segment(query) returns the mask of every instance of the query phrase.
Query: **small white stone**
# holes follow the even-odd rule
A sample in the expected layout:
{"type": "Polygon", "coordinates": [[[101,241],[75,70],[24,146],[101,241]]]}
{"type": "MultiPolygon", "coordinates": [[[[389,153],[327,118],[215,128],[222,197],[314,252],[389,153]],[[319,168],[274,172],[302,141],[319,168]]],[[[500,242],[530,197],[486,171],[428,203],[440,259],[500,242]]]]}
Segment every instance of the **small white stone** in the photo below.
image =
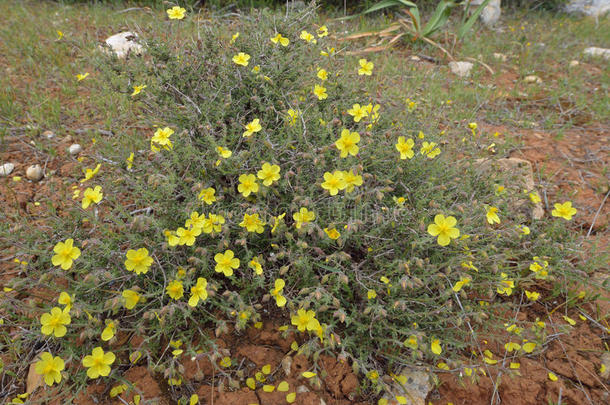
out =
{"type": "Polygon", "coordinates": [[[579,65],[579,61],[577,60],[573,60],[569,62],[569,66],[572,67],[578,66],[579,65]]]}
{"type": "Polygon", "coordinates": [[[451,62],[450,61],[449,66],[452,72],[458,76],[463,77],[468,77],[473,67],[473,64],[469,62],[461,61],[457,61],[459,62],[451,62]]]}
{"type": "Polygon", "coordinates": [[[297,387],[296,390],[297,393],[303,393],[310,392],[310,391],[308,387],[304,385],[301,385],[297,387]]]}
{"type": "Polygon", "coordinates": [[[13,163],[5,163],[1,165],[0,166],[0,177],[5,177],[10,175],[14,169],[14,167],[15,167],[13,163]]]}
{"type": "Polygon", "coordinates": [[[113,35],[106,39],[105,43],[111,51],[115,53],[118,58],[124,58],[130,54],[140,55],[143,51],[143,46],[136,42],[137,38],[137,34],[127,31],[128,32],[123,32],[113,35]]]}
{"type": "Polygon", "coordinates": [[[595,47],[590,47],[585,49],[583,53],[588,56],[595,57],[602,57],[607,60],[610,59],[610,49],[595,47]]]}
{"type": "Polygon", "coordinates": [[[68,150],[71,155],[75,155],[79,154],[82,150],[82,147],[78,144],[72,144],[69,148],[68,150]]]}
{"type": "Polygon", "coordinates": [[[411,61],[421,61],[421,58],[415,55],[412,55],[410,58],[411,61]]]}
{"type": "Polygon", "coordinates": [[[542,82],[542,79],[539,77],[535,75],[529,75],[524,78],[524,82],[530,84],[534,83],[539,84],[543,83],[542,82]]]}
{"type": "Polygon", "coordinates": [[[43,177],[43,171],[40,165],[36,164],[36,165],[29,166],[26,171],[26,177],[30,180],[34,181],[35,182],[40,181],[43,177]]]}
{"type": "Polygon", "coordinates": [[[47,130],[45,131],[44,131],[42,135],[48,139],[51,139],[55,137],[55,133],[53,131],[47,130]]]}
{"type": "Polygon", "coordinates": [[[505,54],[499,53],[494,53],[493,55],[494,59],[498,60],[499,61],[506,62],[508,58],[507,57],[505,54]]]}

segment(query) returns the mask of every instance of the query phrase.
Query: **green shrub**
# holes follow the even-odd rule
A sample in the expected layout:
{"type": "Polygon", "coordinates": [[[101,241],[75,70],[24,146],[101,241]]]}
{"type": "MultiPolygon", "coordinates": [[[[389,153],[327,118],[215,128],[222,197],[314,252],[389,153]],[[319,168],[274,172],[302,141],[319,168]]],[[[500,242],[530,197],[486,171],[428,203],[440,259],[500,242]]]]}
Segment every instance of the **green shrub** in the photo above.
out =
{"type": "MultiPolygon", "coordinates": [[[[573,265],[561,253],[572,237],[557,220],[532,224],[527,215],[513,207],[529,198],[511,178],[486,174],[472,162],[480,153],[476,130],[453,128],[450,135],[436,127],[419,136],[420,129],[430,127],[417,109],[434,107],[387,98],[378,88],[376,67],[372,76],[358,74],[359,61],[336,52],[330,37],[316,37],[316,44],[299,39],[302,30],[316,33],[315,14],[306,9],[302,14],[285,16],[256,11],[228,29],[225,21],[170,21],[164,34],[143,35],[147,48],[146,56],[120,61],[97,52],[95,59],[104,86],[115,96],[105,101],[109,108],[139,102],[147,137],[130,138],[123,132],[97,140],[107,162],[119,164],[111,174],[85,182],[85,187],[102,184],[104,195],[101,205],[83,209],[76,205],[54,218],[52,239],[41,235],[29,247],[37,259],[31,265],[31,278],[41,282],[69,278],[68,288],[51,284],[57,294],[64,289],[76,298],[66,336],[48,341],[54,354],[80,360],[100,343],[100,333],[109,320],[117,322],[117,331],[144,334],[143,360],[165,377],[180,378],[180,366],[167,350],[167,341],[182,340],[187,356],[213,345],[206,330],[226,331],[231,324],[238,332],[267,317],[284,319],[289,326],[291,317],[301,309],[314,310],[319,326],[299,335],[303,352],[316,355],[325,350],[344,351],[358,370],[387,373],[408,362],[421,361],[435,365],[441,361],[458,370],[463,365],[455,360],[473,344],[467,322],[487,331],[507,320],[497,315],[521,303],[522,291],[535,283],[536,274],[528,269],[536,255],[550,262],[551,278],[570,277],[573,265]],[[172,239],[193,213],[221,215],[225,221],[218,232],[198,234],[193,245],[173,246],[172,239]],[[239,191],[240,175],[257,174],[264,162],[280,165],[280,180],[267,187],[259,182],[259,191],[245,198],[239,191]],[[455,216],[461,236],[444,247],[427,230],[439,214],[455,216]],[[67,272],[52,265],[53,245],[72,237],[83,252],[67,272]],[[340,170],[362,176],[362,184],[333,195],[321,187],[325,174],[340,170]],[[146,247],[153,259],[149,272],[139,275],[125,269],[126,252],[146,247]],[[341,158],[335,143],[344,129],[361,134],[358,155],[341,158]],[[229,278],[215,270],[215,255],[232,249],[241,264],[229,278]],[[189,291],[201,276],[207,280],[208,298],[194,307],[188,306],[189,291]],[[258,214],[265,223],[263,233],[249,232],[240,226],[245,214],[258,214]],[[395,145],[401,135],[415,142],[413,158],[401,160],[395,145]],[[171,148],[152,142],[154,129],[172,128],[171,148]],[[144,299],[133,309],[124,308],[123,290],[137,290],[144,299]],[[294,216],[303,206],[315,213],[315,220],[298,228],[294,216]],[[271,293],[280,277],[286,283],[281,293],[288,302],[280,309],[271,293]],[[502,223],[493,227],[486,222],[486,206],[498,207],[502,223]],[[348,112],[356,103],[373,108],[359,123],[348,112]],[[183,284],[184,296],[175,301],[165,293],[173,280],[183,284]],[[213,186],[217,200],[209,205],[198,198],[200,191],[213,186]],[[263,130],[244,138],[244,126],[258,118],[263,130]],[[183,38],[177,24],[197,24],[196,36],[183,38]],[[251,56],[248,66],[237,65],[231,59],[241,51],[251,56]],[[312,92],[316,84],[327,88],[328,98],[320,101],[312,92]],[[269,40],[278,32],[291,40],[286,48],[269,40]],[[440,154],[421,152],[427,142],[435,142],[440,154]],[[263,267],[258,276],[249,264],[255,257],[263,267]],[[148,86],[136,97],[129,96],[134,85],[148,86]],[[231,157],[221,157],[218,147],[232,150],[231,157]],[[329,72],[326,82],[318,78],[319,68],[329,72]],[[341,235],[336,241],[328,237],[334,227],[341,235]],[[432,350],[438,338],[443,352],[432,350]],[[523,224],[530,226],[531,234],[523,235],[523,224]],[[132,170],[125,162],[134,153],[132,170]],[[288,113],[291,109],[299,113],[293,121],[288,113]]],[[[31,345],[41,340],[39,320],[17,315],[6,323],[27,327],[26,339],[31,345]]],[[[364,383],[377,393],[385,388],[381,378],[364,383]]],[[[122,363],[131,354],[126,346],[113,349],[122,363]]],[[[87,379],[82,368],[70,380],[80,385],[87,379]]]]}

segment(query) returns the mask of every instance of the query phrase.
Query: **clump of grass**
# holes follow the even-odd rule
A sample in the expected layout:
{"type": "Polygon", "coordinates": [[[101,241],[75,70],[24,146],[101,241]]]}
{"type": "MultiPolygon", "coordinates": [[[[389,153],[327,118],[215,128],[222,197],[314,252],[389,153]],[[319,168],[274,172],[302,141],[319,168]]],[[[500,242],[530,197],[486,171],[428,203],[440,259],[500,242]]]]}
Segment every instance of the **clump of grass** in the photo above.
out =
{"type": "MultiPolygon", "coordinates": [[[[356,368],[369,376],[362,386],[376,394],[387,388],[380,375],[396,372],[402,365],[418,362],[455,370],[465,367],[460,358],[477,341],[470,326],[492,330],[506,320],[497,315],[523,303],[525,291],[542,278],[551,280],[573,277],[573,264],[563,256],[573,237],[559,221],[533,222],[515,207],[529,197],[507,177],[484,174],[473,160],[481,155],[476,125],[447,134],[428,126],[416,105],[389,98],[377,91],[375,67],[343,55],[323,29],[315,24],[312,9],[286,17],[262,11],[234,24],[230,32],[222,22],[195,21],[197,35],[184,39],[171,23],[166,33],[146,38],[146,56],[120,61],[99,53],[93,56],[106,91],[112,91],[120,102],[139,103],[150,138],[103,137],[96,145],[113,168],[87,179],[76,197],[91,199],[91,206],[76,205],[51,219],[52,232],[28,246],[30,279],[73,297],[65,336],[42,335],[39,318],[17,312],[7,317],[4,325],[25,330],[19,339],[25,345],[36,345],[73,362],[64,383],[82,387],[87,380],[87,364],[80,362],[98,346],[117,354],[109,377],[118,379],[133,355],[127,346],[110,347],[102,337],[130,333],[143,335],[145,343],[139,354],[155,371],[177,382],[182,372],[168,342],[182,341],[185,354],[213,347],[207,329],[223,332],[231,325],[239,332],[267,317],[284,319],[288,329],[301,331],[301,351],[314,356],[324,351],[343,351],[356,368]],[[61,269],[52,248],[70,237],[82,253],[61,269]],[[265,163],[279,166],[279,178],[270,175],[268,185],[263,184],[265,163]],[[460,230],[443,237],[432,225],[436,222],[460,230]],[[548,274],[532,271],[530,265],[546,261],[548,274]],[[412,155],[406,147],[403,160],[395,145],[412,142],[412,155]],[[291,42],[286,46],[270,41],[279,33],[291,42]],[[341,139],[359,139],[356,147],[336,142],[341,139]],[[493,212],[496,207],[500,223],[490,224],[493,212]],[[133,87],[145,85],[140,94],[131,96],[133,87]],[[102,185],[102,199],[96,193],[94,185],[102,185]],[[230,250],[240,263],[230,261],[230,250]],[[445,223],[440,216],[456,218],[445,223]],[[134,292],[140,298],[132,307],[134,292]]],[[[39,313],[52,311],[57,302],[44,302],[39,313]]],[[[14,309],[19,302],[10,298],[1,305],[14,309]]],[[[26,280],[14,282],[13,289],[25,289],[26,280]]],[[[472,364],[486,360],[476,354],[472,364]]]]}

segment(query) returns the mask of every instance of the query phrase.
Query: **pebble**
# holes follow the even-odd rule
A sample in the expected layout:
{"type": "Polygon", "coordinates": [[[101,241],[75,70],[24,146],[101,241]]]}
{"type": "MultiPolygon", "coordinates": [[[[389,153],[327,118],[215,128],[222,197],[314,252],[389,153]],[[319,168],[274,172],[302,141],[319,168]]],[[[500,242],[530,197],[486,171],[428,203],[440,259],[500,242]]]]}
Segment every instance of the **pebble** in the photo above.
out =
{"type": "Polygon", "coordinates": [[[78,144],[72,144],[69,148],[68,150],[71,155],[75,155],[79,154],[82,150],[82,147],[78,144]]]}
{"type": "Polygon", "coordinates": [[[456,62],[451,62],[449,63],[449,67],[454,74],[461,77],[468,77],[473,67],[473,64],[469,62],[462,61],[458,61],[456,62]]]}
{"type": "Polygon", "coordinates": [[[607,60],[610,59],[610,49],[595,47],[589,47],[585,49],[583,53],[588,56],[597,57],[602,57],[607,60]]]}
{"type": "Polygon", "coordinates": [[[579,65],[579,61],[575,60],[573,60],[569,62],[569,65],[570,67],[574,67],[579,65]]]}
{"type": "Polygon", "coordinates": [[[507,55],[500,53],[493,53],[494,60],[495,59],[499,61],[506,62],[508,58],[507,59],[507,55]]]}
{"type": "Polygon", "coordinates": [[[48,139],[51,139],[55,137],[55,133],[53,131],[47,130],[45,131],[44,131],[42,135],[48,139]]]}
{"type": "Polygon", "coordinates": [[[40,165],[36,164],[37,165],[32,165],[27,168],[26,173],[26,177],[30,180],[34,181],[35,182],[40,181],[43,177],[43,171],[40,165]]]}
{"type": "Polygon", "coordinates": [[[542,79],[539,77],[535,75],[529,75],[524,78],[524,82],[527,83],[531,84],[532,83],[540,84],[542,83],[542,79]]]}
{"type": "Polygon", "coordinates": [[[14,167],[15,167],[13,163],[5,163],[1,165],[0,166],[0,177],[6,177],[10,175],[14,169],[14,167]]]}

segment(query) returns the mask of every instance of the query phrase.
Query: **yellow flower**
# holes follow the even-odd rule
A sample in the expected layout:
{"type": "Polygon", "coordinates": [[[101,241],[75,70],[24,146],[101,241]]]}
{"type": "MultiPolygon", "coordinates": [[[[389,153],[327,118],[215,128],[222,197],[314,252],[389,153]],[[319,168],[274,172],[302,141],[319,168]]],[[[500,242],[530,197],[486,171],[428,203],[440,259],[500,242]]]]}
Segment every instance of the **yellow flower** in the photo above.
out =
{"type": "Polygon", "coordinates": [[[351,132],[347,129],[343,129],[340,138],[335,142],[335,146],[341,151],[340,155],[343,159],[349,155],[356,156],[359,150],[358,144],[360,140],[360,136],[358,132],[351,132]]]}
{"type": "Polygon", "coordinates": [[[299,116],[299,112],[295,110],[291,109],[290,108],[287,112],[288,118],[289,118],[288,123],[290,126],[294,126],[296,122],[296,120],[299,116]]]}
{"type": "Polygon", "coordinates": [[[42,326],[40,331],[45,335],[50,335],[52,334],[56,337],[63,337],[67,333],[67,329],[65,325],[69,325],[71,322],[71,318],[67,309],[62,310],[58,307],[53,307],[49,313],[45,313],[40,317],[40,321],[42,326]]]}
{"type": "Polygon", "coordinates": [[[354,117],[354,122],[358,122],[363,118],[367,117],[368,115],[367,106],[360,106],[360,104],[353,104],[352,108],[347,111],[348,114],[354,117]]]}
{"type": "Polygon", "coordinates": [[[318,100],[323,100],[327,98],[328,96],[326,92],[327,90],[324,86],[318,85],[316,84],[314,87],[313,94],[317,96],[318,98],[318,100]]]}
{"type": "Polygon", "coordinates": [[[167,230],[164,230],[164,235],[166,236],[167,242],[169,246],[174,246],[178,245],[180,239],[176,234],[175,232],[167,230]]]}
{"type": "Polygon", "coordinates": [[[217,151],[220,157],[224,158],[228,158],[232,156],[232,151],[228,149],[221,146],[217,146],[217,151]]]}
{"type": "Polygon", "coordinates": [[[77,74],[76,77],[78,82],[82,81],[83,80],[89,76],[89,75],[88,71],[87,73],[81,74],[77,74]]]}
{"type": "Polygon", "coordinates": [[[134,308],[136,306],[140,299],[140,294],[139,294],[135,291],[127,289],[122,292],[122,296],[124,300],[124,304],[125,308],[130,310],[134,308]]]}
{"type": "Polygon", "coordinates": [[[298,213],[293,213],[293,217],[294,221],[296,221],[295,225],[297,229],[300,229],[303,225],[315,220],[315,213],[311,211],[304,207],[301,207],[298,213]]]}
{"type": "Polygon", "coordinates": [[[324,25],[320,27],[317,32],[318,37],[320,38],[328,36],[328,28],[325,26],[327,25],[324,25]]]}
{"type": "Polygon", "coordinates": [[[134,85],[133,87],[133,91],[131,94],[132,98],[133,97],[137,95],[140,94],[141,91],[147,87],[147,85],[134,85]]]}
{"type": "Polygon", "coordinates": [[[498,209],[495,207],[487,207],[486,210],[486,219],[488,223],[493,225],[495,223],[499,224],[501,222],[499,217],[497,214],[498,209]]]}
{"type": "Polygon", "coordinates": [[[52,258],[52,264],[55,266],[60,266],[64,270],[70,269],[74,261],[80,256],[81,252],[79,248],[73,246],[74,241],[70,238],[63,242],[59,242],[54,246],[53,250],[55,254],[52,258]]]}
{"type": "Polygon", "coordinates": [[[103,195],[101,186],[96,186],[93,188],[88,188],[83,192],[82,207],[83,209],[87,209],[90,205],[92,203],[98,204],[102,199],[103,195]]]}
{"type": "Polygon", "coordinates": [[[451,239],[455,239],[459,237],[460,233],[459,229],[455,228],[457,221],[453,216],[446,217],[441,214],[437,214],[434,219],[434,224],[430,224],[427,230],[430,235],[434,236],[438,236],[437,243],[441,246],[447,246],[451,241],[451,239]]]}
{"type": "Polygon", "coordinates": [[[187,11],[183,8],[178,6],[174,6],[166,11],[169,18],[172,19],[176,19],[180,20],[184,18],[187,11]]]}
{"type": "Polygon", "coordinates": [[[339,231],[335,228],[324,228],[324,231],[330,239],[334,240],[338,239],[341,235],[339,231]]]}
{"type": "Polygon", "coordinates": [[[330,195],[333,196],[337,194],[339,190],[345,189],[347,185],[345,181],[343,171],[336,171],[332,173],[328,172],[324,172],[324,178],[325,182],[321,183],[321,187],[329,191],[330,195]]]}
{"type": "Polygon", "coordinates": [[[514,351],[517,351],[521,349],[521,345],[515,342],[507,342],[504,346],[505,350],[510,353],[514,351]]]}
{"type": "Polygon", "coordinates": [[[285,216],[287,214],[283,213],[275,217],[273,217],[274,220],[274,224],[271,230],[272,235],[276,230],[280,222],[285,216]]]}
{"type": "Polygon", "coordinates": [[[249,63],[250,55],[246,54],[240,51],[237,55],[233,56],[232,61],[236,64],[243,66],[247,66],[249,63]]]}
{"type": "Polygon", "coordinates": [[[275,298],[277,306],[280,307],[286,306],[285,305],[287,301],[285,297],[284,297],[282,293],[285,286],[285,282],[283,279],[279,278],[275,280],[274,285],[274,289],[270,292],[273,297],[275,298]]]}
{"type": "Polygon", "coordinates": [[[501,279],[500,284],[497,288],[496,291],[497,289],[498,294],[502,294],[507,296],[511,295],[515,286],[513,280],[508,279],[508,275],[505,273],[501,273],[501,279]]]}
{"type": "Polygon", "coordinates": [[[98,173],[101,166],[101,164],[97,164],[97,166],[93,169],[86,168],[85,173],[85,178],[80,180],[81,183],[89,180],[95,176],[98,173]]]}
{"type": "Polygon", "coordinates": [[[241,227],[246,228],[248,232],[255,232],[261,234],[264,230],[264,222],[259,218],[259,214],[257,213],[250,215],[245,212],[243,220],[239,225],[241,227]]]}
{"type": "Polygon", "coordinates": [[[138,275],[147,273],[149,269],[153,262],[153,259],[149,255],[149,251],[145,248],[141,248],[136,251],[132,249],[128,250],[126,254],[127,259],[124,263],[128,271],[134,271],[138,275]]]}
{"type": "Polygon", "coordinates": [[[254,257],[248,264],[249,267],[253,269],[256,275],[262,275],[263,273],[263,269],[261,264],[259,263],[258,258],[254,257]]]}
{"type": "Polygon", "coordinates": [[[102,330],[101,339],[104,341],[108,341],[114,337],[116,330],[116,325],[114,321],[112,320],[106,319],[105,321],[105,325],[106,325],[103,331],[102,330]]]}
{"type": "Polygon", "coordinates": [[[471,279],[467,277],[465,277],[456,282],[452,289],[456,293],[460,291],[462,288],[470,283],[471,279]]]}
{"type": "Polygon", "coordinates": [[[185,228],[179,227],[176,231],[176,235],[179,239],[178,244],[180,245],[193,246],[196,240],[196,237],[200,235],[202,231],[202,227],[198,227],[192,226],[194,227],[185,228]]]}
{"type": "Polygon", "coordinates": [[[554,382],[558,380],[558,379],[557,375],[552,372],[549,372],[548,375],[549,380],[553,381],[554,382]]]}
{"type": "Polygon", "coordinates": [[[235,32],[237,33],[233,34],[231,40],[230,39],[230,44],[234,44],[239,36],[240,36],[240,33],[239,32],[235,32]]]}
{"type": "Polygon", "coordinates": [[[327,80],[328,74],[326,70],[324,69],[318,69],[317,76],[320,80],[325,81],[327,80]]]}
{"type": "Polygon", "coordinates": [[[234,258],[234,252],[231,250],[227,250],[223,253],[217,253],[214,258],[215,262],[216,260],[215,271],[218,273],[222,272],[227,278],[233,275],[233,270],[238,268],[240,264],[240,260],[238,258],[234,258]]]}
{"type": "Polygon", "coordinates": [[[413,158],[414,152],[412,149],[414,145],[413,139],[405,140],[405,136],[400,136],[397,143],[395,144],[395,148],[399,151],[400,155],[400,159],[404,160],[408,158],[409,159],[413,158]]]}
{"type": "Polygon", "coordinates": [[[65,306],[65,311],[70,311],[74,301],[74,297],[65,292],[61,292],[58,299],[58,303],[65,306]]]}
{"type": "Polygon", "coordinates": [[[405,345],[406,346],[414,350],[418,349],[418,341],[416,336],[414,335],[410,335],[409,338],[406,339],[404,343],[405,345]]]}
{"type": "Polygon", "coordinates": [[[57,41],[61,40],[64,36],[63,32],[59,30],[56,30],[57,36],[56,42],[57,41]]]}
{"type": "Polygon", "coordinates": [[[301,30],[300,39],[301,39],[307,42],[316,44],[317,42],[314,36],[308,32],[304,30],[302,32],[301,30]]]}
{"type": "Polygon", "coordinates": [[[226,223],[225,222],[225,218],[220,215],[210,213],[207,219],[203,223],[203,232],[207,234],[214,232],[221,232],[222,228],[222,224],[226,223]]]}
{"type": "Polygon", "coordinates": [[[120,384],[111,388],[111,389],[109,392],[109,396],[112,398],[114,398],[123,393],[128,389],[128,386],[125,384],[120,384]]]}
{"type": "Polygon", "coordinates": [[[422,155],[426,155],[427,157],[431,159],[435,157],[441,153],[440,148],[436,147],[438,145],[434,142],[423,142],[420,152],[422,155]]]}
{"type": "Polygon", "coordinates": [[[371,300],[377,297],[377,295],[376,291],[372,290],[368,290],[367,293],[367,299],[370,300],[371,300]]]}
{"type": "MultiPolygon", "coordinates": [[[[530,228],[524,225],[519,228],[522,235],[529,235],[530,233],[530,228]]],[[[521,238],[521,235],[520,236],[521,238]]]]}
{"type": "Polygon", "coordinates": [[[529,195],[529,197],[532,203],[537,204],[541,202],[541,198],[537,192],[530,192],[529,195]]]}
{"type": "Polygon", "coordinates": [[[558,203],[554,203],[554,210],[552,210],[552,216],[557,217],[563,218],[566,220],[571,220],[573,215],[577,213],[576,209],[572,207],[572,202],[568,201],[562,204],[558,203]]]}
{"type": "Polygon", "coordinates": [[[297,327],[300,332],[307,330],[311,331],[316,329],[319,323],[315,318],[315,311],[311,310],[299,309],[296,315],[291,316],[291,324],[297,327]]]}
{"type": "Polygon", "coordinates": [[[275,36],[270,39],[274,44],[278,44],[278,43],[285,47],[289,45],[289,41],[290,42],[288,38],[284,37],[279,33],[278,32],[275,36]]]}
{"type": "Polygon", "coordinates": [[[210,187],[202,190],[201,191],[198,196],[198,199],[205,202],[207,205],[211,205],[212,203],[216,201],[215,190],[214,188],[210,187]]]}
{"type": "Polygon", "coordinates": [[[35,370],[36,374],[43,376],[44,381],[48,386],[52,386],[55,383],[59,383],[61,380],[61,371],[64,370],[65,365],[63,360],[58,356],[54,357],[51,353],[47,352],[43,352],[40,356],[40,360],[35,363],[35,370]]]}
{"type": "Polygon", "coordinates": [[[245,126],[246,131],[244,131],[243,136],[244,137],[249,137],[253,134],[258,132],[262,130],[262,126],[260,124],[260,120],[257,118],[251,122],[246,125],[245,126]]]}
{"type": "Polygon", "coordinates": [[[171,297],[172,299],[177,300],[183,297],[184,290],[182,282],[178,280],[172,280],[166,287],[166,291],[167,295],[171,297]]]}
{"type": "Polygon", "coordinates": [[[345,188],[348,193],[353,191],[355,187],[356,186],[360,186],[364,183],[363,182],[362,176],[357,174],[352,171],[344,171],[343,176],[346,186],[345,188]]]}
{"type": "Polygon", "coordinates": [[[274,182],[280,179],[280,167],[277,165],[272,165],[266,162],[262,164],[262,169],[258,171],[257,176],[259,179],[263,180],[263,185],[270,186],[274,182]]]}
{"type": "Polygon", "coordinates": [[[360,59],[359,62],[360,67],[358,70],[358,74],[361,75],[368,75],[368,76],[372,75],[373,68],[374,66],[373,62],[368,61],[365,59],[360,59]]]}
{"type": "Polygon", "coordinates": [[[437,354],[435,355],[440,355],[442,351],[442,348],[439,339],[433,339],[431,342],[431,349],[432,353],[437,354]]]}
{"type": "Polygon", "coordinates": [[[151,139],[151,149],[156,152],[159,150],[159,147],[163,147],[164,149],[168,150],[172,149],[173,145],[170,139],[171,136],[174,132],[174,130],[168,127],[162,128],[164,129],[158,128],[151,139]]]}
{"type": "Polygon", "coordinates": [[[259,189],[259,185],[256,182],[256,177],[252,174],[243,174],[239,176],[239,180],[240,184],[238,186],[238,190],[244,197],[248,197],[252,193],[257,193],[259,189]]]}
{"type": "Polygon", "coordinates": [[[126,160],[127,165],[127,169],[130,170],[132,169],[134,157],[134,153],[132,151],[129,156],[126,160]]]}
{"type": "Polygon", "coordinates": [[[108,376],[111,370],[110,365],[114,363],[116,356],[112,352],[108,352],[104,353],[104,350],[100,347],[95,347],[90,355],[85,356],[82,361],[83,366],[87,368],[87,376],[92,379],[95,379],[101,376],[108,376]]]}
{"type": "Polygon", "coordinates": [[[194,308],[198,304],[199,300],[205,301],[208,297],[207,288],[207,281],[205,278],[199,277],[196,284],[191,288],[191,297],[189,298],[188,305],[194,308]]]}
{"type": "Polygon", "coordinates": [[[545,260],[543,261],[537,256],[533,258],[534,262],[529,266],[530,271],[535,272],[535,278],[544,280],[548,278],[549,272],[548,261],[545,260]]]}
{"type": "Polygon", "coordinates": [[[535,301],[539,299],[540,295],[540,293],[534,291],[534,292],[526,290],[525,291],[526,297],[531,301],[535,301]]]}
{"type": "Polygon", "coordinates": [[[377,122],[378,121],[380,116],[379,111],[381,107],[378,103],[374,106],[370,103],[366,106],[365,106],[367,113],[370,115],[371,119],[371,124],[368,126],[369,130],[372,124],[377,122]]]}
{"type": "Polygon", "coordinates": [[[406,201],[405,197],[399,196],[401,197],[398,197],[394,196],[393,198],[394,202],[398,205],[404,205],[404,204],[406,201]]]}

